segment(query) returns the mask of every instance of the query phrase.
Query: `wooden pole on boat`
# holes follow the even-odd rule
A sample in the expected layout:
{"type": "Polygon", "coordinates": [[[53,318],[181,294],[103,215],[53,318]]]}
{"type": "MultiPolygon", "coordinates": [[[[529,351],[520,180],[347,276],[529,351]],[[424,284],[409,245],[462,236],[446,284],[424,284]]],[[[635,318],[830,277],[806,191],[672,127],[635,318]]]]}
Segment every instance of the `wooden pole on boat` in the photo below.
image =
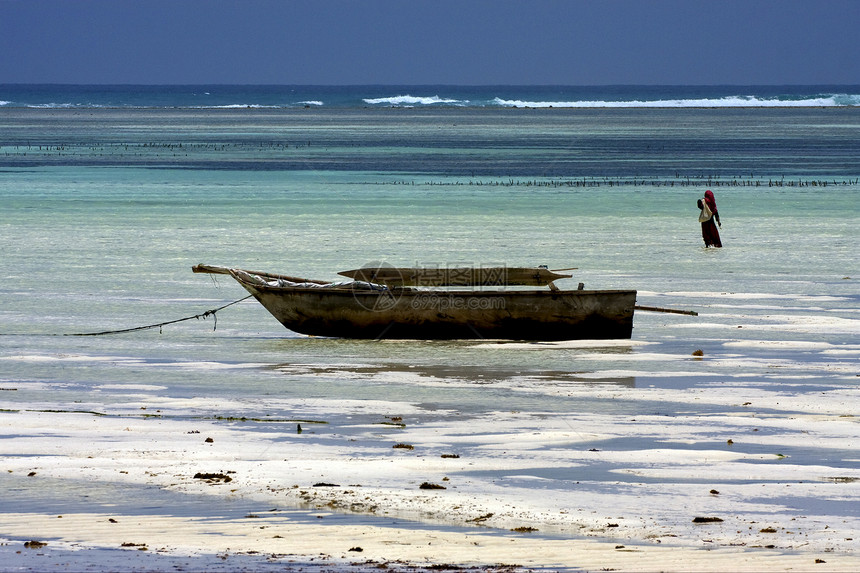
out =
{"type": "MultiPolygon", "coordinates": [[[[257,271],[243,270],[247,273],[277,279],[284,279],[291,282],[302,283],[306,282],[323,285],[330,283],[327,281],[317,280],[278,274],[257,271]]],[[[192,272],[197,273],[220,274],[231,275],[233,270],[240,270],[218,266],[202,264],[192,265],[192,272]]]]}
{"type": "Polygon", "coordinates": [[[692,311],[666,308],[654,307],[635,305],[634,308],[636,310],[658,312],[680,314],[694,316],[698,316],[698,312],[692,311]]]}
{"type": "Polygon", "coordinates": [[[221,274],[228,275],[230,274],[230,268],[217,266],[212,265],[199,264],[192,266],[192,272],[195,273],[221,274]]]}

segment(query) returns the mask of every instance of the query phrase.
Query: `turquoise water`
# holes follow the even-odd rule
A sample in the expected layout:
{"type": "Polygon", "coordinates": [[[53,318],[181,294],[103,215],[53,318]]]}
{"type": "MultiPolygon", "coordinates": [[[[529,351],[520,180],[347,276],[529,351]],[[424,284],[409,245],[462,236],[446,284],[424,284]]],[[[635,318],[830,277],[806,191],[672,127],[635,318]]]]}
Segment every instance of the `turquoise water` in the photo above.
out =
{"type": "MultiPolygon", "coordinates": [[[[326,420],[316,431],[320,441],[414,405],[410,424],[492,416],[496,412],[622,414],[702,415],[747,412],[742,405],[661,401],[637,389],[674,389],[718,393],[723,385],[791,397],[857,390],[860,329],[860,261],[856,249],[860,184],[860,124],[855,108],[554,109],[353,107],[299,109],[33,108],[5,106],[0,114],[0,411],[46,409],[140,416],[140,406],[186,397],[191,405],[162,411],[176,418],[246,417],[326,420]],[[287,331],[251,299],[207,317],[129,333],[100,336],[62,336],[155,324],[196,315],[246,296],[230,278],[191,274],[192,264],[208,263],[334,280],[337,272],[378,261],[399,265],[537,265],[577,269],[561,287],[638,289],[638,304],[696,310],[699,316],[636,312],[633,340],[592,345],[477,342],[359,341],[310,338],[287,331]],[[707,188],[714,190],[722,219],[723,250],[703,248],[695,203],[707,188]],[[344,400],[368,401],[366,413],[344,412],[344,400]],[[701,348],[704,360],[690,357],[701,348]]],[[[849,451],[792,450],[794,463],[859,467],[849,451]]],[[[279,431],[277,424],[257,423],[259,432],[279,431]]]]}
{"type": "MultiPolygon", "coordinates": [[[[329,362],[389,363],[440,362],[453,366],[490,367],[469,344],[375,344],[307,339],[285,330],[251,300],[218,314],[219,323],[185,322],[152,331],[95,338],[25,336],[96,332],[153,324],[200,313],[244,296],[238,285],[189,272],[199,261],[334,280],[337,272],[380,260],[397,265],[507,264],[578,268],[567,287],[583,281],[589,288],[636,288],[640,304],[698,310],[699,318],[636,313],[634,340],[659,343],[668,363],[649,364],[648,383],[680,383],[659,376],[675,353],[739,338],[735,322],[757,323],[741,339],[824,341],[835,346],[857,343],[858,263],[855,247],[859,125],[852,110],[614,110],[608,120],[604,111],[365,110],[305,111],[99,110],[14,110],[4,111],[5,156],[0,191],[3,208],[2,318],[5,382],[75,380],[82,385],[114,379],[120,371],[126,381],[157,379],[172,390],[189,382],[158,366],[162,361],[238,363],[329,362]],[[710,186],[717,193],[725,249],[708,251],[701,245],[694,201],[710,186]],[[91,364],[82,370],[16,360],[9,355],[65,355],[122,356],[141,362],[128,371],[91,364]],[[711,151],[684,142],[714,142],[711,151]],[[738,156],[748,170],[728,169],[738,156]]],[[[503,345],[489,353],[509,371],[569,370],[575,349],[553,353],[507,352],[503,345]]],[[[206,371],[207,386],[230,393],[263,383],[257,371],[212,384],[217,375],[206,371]]],[[[611,353],[588,367],[616,371],[611,353]]],[[[403,394],[416,391],[409,380],[403,394]]]]}

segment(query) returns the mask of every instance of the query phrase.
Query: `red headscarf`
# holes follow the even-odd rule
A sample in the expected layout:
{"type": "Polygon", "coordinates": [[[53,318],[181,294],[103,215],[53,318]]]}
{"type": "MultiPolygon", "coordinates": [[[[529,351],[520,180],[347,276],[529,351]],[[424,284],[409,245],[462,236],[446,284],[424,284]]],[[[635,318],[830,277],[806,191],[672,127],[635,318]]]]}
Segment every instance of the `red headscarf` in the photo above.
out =
{"type": "Polygon", "coordinates": [[[717,211],[716,203],[714,195],[711,190],[707,190],[704,195],[704,199],[712,213],[716,213],[717,211]]]}

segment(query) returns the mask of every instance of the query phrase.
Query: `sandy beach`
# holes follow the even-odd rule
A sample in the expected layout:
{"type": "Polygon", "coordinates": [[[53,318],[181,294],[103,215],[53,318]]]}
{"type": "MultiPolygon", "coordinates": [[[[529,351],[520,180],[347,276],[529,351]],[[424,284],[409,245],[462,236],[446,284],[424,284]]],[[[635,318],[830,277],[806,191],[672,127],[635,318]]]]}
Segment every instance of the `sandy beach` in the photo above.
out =
{"type": "MultiPolygon", "coordinates": [[[[400,402],[338,400],[338,413],[328,400],[276,405],[302,412],[302,419],[250,419],[242,416],[260,401],[279,401],[279,397],[252,397],[237,402],[168,398],[156,387],[140,385],[125,405],[83,404],[62,411],[49,401],[21,410],[4,400],[0,422],[5,440],[0,441],[6,508],[0,516],[4,570],[102,570],[118,563],[140,569],[231,570],[292,567],[313,570],[436,567],[556,571],[603,570],[626,571],[857,571],[860,565],[856,549],[860,531],[860,471],[838,466],[804,464],[793,452],[808,449],[848,451],[860,437],[856,391],[778,392],[723,386],[692,389],[623,388],[627,400],[690,405],[689,415],[635,415],[494,412],[490,417],[437,412],[437,422],[421,422],[419,408],[400,402]],[[41,490],[53,490],[57,512],[27,505],[41,490]],[[211,412],[231,413],[217,420],[211,412]]],[[[557,390],[612,400],[622,388],[572,385],[557,390]]],[[[74,364],[73,355],[54,358],[74,364]]],[[[17,391],[6,387],[0,399],[17,391]]]]}

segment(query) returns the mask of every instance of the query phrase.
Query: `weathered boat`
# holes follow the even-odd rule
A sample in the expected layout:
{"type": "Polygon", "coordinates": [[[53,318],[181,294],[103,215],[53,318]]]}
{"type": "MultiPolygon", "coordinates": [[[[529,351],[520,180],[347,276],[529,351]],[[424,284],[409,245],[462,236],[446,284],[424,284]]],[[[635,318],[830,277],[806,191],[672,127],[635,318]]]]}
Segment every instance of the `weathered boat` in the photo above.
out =
{"type": "Polygon", "coordinates": [[[197,264],[191,269],[197,273],[229,274],[287,328],[302,334],[332,337],[372,339],[500,339],[549,341],[583,339],[629,339],[632,333],[636,290],[584,290],[560,290],[552,283],[560,278],[569,278],[542,268],[514,268],[496,267],[476,272],[471,269],[448,269],[444,272],[399,268],[361,269],[340,273],[359,279],[345,282],[327,282],[271,273],[197,264]],[[545,289],[530,288],[521,290],[503,288],[521,284],[549,286],[545,289]],[[441,288],[452,284],[467,288],[441,288]]]}

